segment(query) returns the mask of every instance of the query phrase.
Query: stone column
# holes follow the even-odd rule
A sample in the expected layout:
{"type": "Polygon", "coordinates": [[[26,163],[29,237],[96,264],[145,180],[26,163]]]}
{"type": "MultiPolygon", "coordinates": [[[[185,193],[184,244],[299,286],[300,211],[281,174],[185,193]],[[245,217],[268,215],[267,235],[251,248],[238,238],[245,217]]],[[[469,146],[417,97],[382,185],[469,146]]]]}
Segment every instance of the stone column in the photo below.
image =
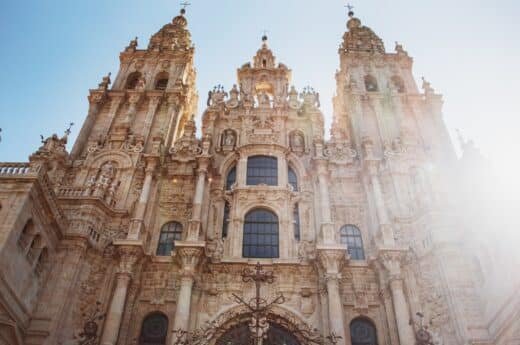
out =
{"type": "Polygon", "coordinates": [[[335,236],[334,227],[332,223],[332,220],[330,208],[330,197],[328,185],[329,182],[327,177],[328,173],[327,168],[327,160],[324,158],[315,158],[315,166],[317,170],[318,180],[319,195],[320,199],[319,202],[320,206],[321,222],[320,236],[323,244],[332,244],[336,243],[335,236]]]}
{"type": "Polygon", "coordinates": [[[415,337],[413,329],[410,323],[411,318],[408,303],[404,291],[404,285],[401,270],[401,260],[406,250],[397,249],[392,250],[381,250],[379,254],[379,259],[383,265],[387,272],[389,287],[392,297],[395,316],[400,343],[400,345],[415,345],[415,337]]]}
{"type": "Polygon", "coordinates": [[[107,117],[108,119],[106,126],[106,127],[103,131],[103,136],[107,136],[108,135],[113,124],[118,110],[121,103],[124,97],[124,93],[123,92],[114,94],[112,91],[110,95],[111,101],[111,102],[107,117]]]}
{"type": "Polygon", "coordinates": [[[317,248],[319,261],[325,273],[325,278],[327,291],[328,313],[329,311],[328,319],[330,332],[333,333],[337,336],[341,336],[337,343],[339,345],[343,345],[347,344],[345,337],[346,335],[344,324],[344,316],[343,305],[340,290],[341,269],[345,261],[346,253],[346,249],[340,246],[332,246],[318,245],[317,248]]]}
{"type": "Polygon", "coordinates": [[[161,100],[162,96],[161,95],[157,95],[153,94],[155,95],[150,95],[149,98],[148,110],[144,123],[142,133],[144,140],[145,146],[147,142],[147,139],[150,133],[150,129],[156,112],[161,100]]]}
{"type": "Polygon", "coordinates": [[[369,176],[372,194],[374,198],[375,206],[380,228],[380,236],[384,245],[394,245],[395,241],[393,232],[386,207],[382,190],[378,174],[379,160],[373,156],[373,146],[371,140],[366,137],[363,141],[363,145],[365,152],[365,166],[369,176]]]}
{"type": "Polygon", "coordinates": [[[95,124],[96,118],[99,112],[101,104],[105,97],[105,92],[91,92],[88,99],[89,101],[89,110],[87,116],[71,151],[70,156],[72,160],[77,159],[83,150],[86,143],[91,132],[93,125],[95,124]]]}
{"type": "MultiPolygon", "coordinates": [[[[174,254],[179,260],[181,264],[181,284],[176,307],[173,330],[189,330],[190,312],[191,304],[192,290],[194,283],[194,279],[197,268],[203,255],[204,244],[201,242],[196,243],[178,242],[176,240],[174,254]]],[[[174,338],[172,344],[176,341],[174,338]]]]}
{"type": "Polygon", "coordinates": [[[114,245],[117,247],[120,258],[118,270],[116,274],[116,282],[114,291],[110,305],[106,316],[100,345],[115,345],[117,342],[126,300],[128,289],[132,276],[135,264],[142,254],[143,250],[140,242],[134,241],[114,241],[114,245]]]}
{"type": "Polygon", "coordinates": [[[152,184],[153,178],[157,165],[159,157],[153,156],[145,156],[146,163],[145,174],[143,185],[138,202],[135,209],[134,217],[132,218],[129,232],[126,239],[134,240],[138,240],[143,229],[144,225],[144,218],[147,205],[152,184]]]}
{"type": "Polygon", "coordinates": [[[178,121],[178,117],[180,112],[180,105],[179,107],[180,102],[179,97],[175,95],[172,95],[167,98],[168,104],[167,117],[170,120],[167,122],[168,126],[165,130],[166,134],[165,143],[167,150],[173,145],[173,141],[175,133],[176,126],[178,121]]]}
{"type": "Polygon", "coordinates": [[[200,232],[202,206],[206,182],[207,169],[209,164],[209,157],[204,156],[198,158],[199,164],[196,186],[193,200],[192,209],[192,217],[189,223],[187,237],[186,239],[189,241],[198,241],[200,232]]]}

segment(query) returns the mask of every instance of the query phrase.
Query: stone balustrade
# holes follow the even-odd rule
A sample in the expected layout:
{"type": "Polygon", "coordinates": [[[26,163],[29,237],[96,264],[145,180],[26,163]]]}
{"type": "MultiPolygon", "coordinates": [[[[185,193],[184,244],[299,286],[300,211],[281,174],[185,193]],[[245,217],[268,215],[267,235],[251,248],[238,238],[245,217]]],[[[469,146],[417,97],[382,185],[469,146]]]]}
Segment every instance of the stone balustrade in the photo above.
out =
{"type": "Polygon", "coordinates": [[[57,192],[58,197],[79,197],[83,195],[84,189],[83,187],[77,187],[68,186],[64,187],[60,187],[57,192]]]}
{"type": "Polygon", "coordinates": [[[0,176],[21,176],[26,175],[31,172],[31,168],[29,164],[30,163],[7,162],[4,162],[0,163],[0,176]]]}

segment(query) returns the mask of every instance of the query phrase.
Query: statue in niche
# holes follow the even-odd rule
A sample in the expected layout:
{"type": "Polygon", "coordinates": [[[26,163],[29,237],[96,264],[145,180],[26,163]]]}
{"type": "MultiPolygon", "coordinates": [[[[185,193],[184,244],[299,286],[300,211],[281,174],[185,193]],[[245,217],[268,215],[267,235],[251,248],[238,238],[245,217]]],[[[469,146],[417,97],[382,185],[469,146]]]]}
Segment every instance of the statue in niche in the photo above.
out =
{"type": "Polygon", "coordinates": [[[264,91],[263,91],[257,95],[258,101],[259,107],[263,108],[267,108],[270,107],[270,100],[268,94],[264,91]]]}
{"type": "Polygon", "coordinates": [[[224,146],[233,148],[235,144],[235,135],[233,131],[231,130],[226,130],[224,133],[223,144],[224,146]]]}
{"type": "Polygon", "coordinates": [[[290,142],[291,147],[292,151],[297,152],[303,152],[305,148],[304,142],[304,138],[303,137],[300,133],[296,132],[291,135],[290,142]]]}
{"type": "Polygon", "coordinates": [[[112,178],[115,174],[115,168],[114,164],[110,161],[102,165],[100,172],[100,177],[112,178]]]}

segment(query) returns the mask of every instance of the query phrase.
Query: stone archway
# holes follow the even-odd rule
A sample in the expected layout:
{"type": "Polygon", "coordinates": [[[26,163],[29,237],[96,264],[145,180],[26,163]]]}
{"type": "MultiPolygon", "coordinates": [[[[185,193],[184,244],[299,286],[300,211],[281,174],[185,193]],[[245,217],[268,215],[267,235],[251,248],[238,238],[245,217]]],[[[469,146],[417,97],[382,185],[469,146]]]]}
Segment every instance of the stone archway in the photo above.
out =
{"type": "MultiPolygon", "coordinates": [[[[278,306],[273,306],[273,309],[267,314],[265,319],[269,325],[266,338],[261,345],[323,345],[323,339],[317,330],[310,326],[299,316],[293,312],[285,308],[278,306]]],[[[240,307],[238,308],[232,308],[224,312],[208,324],[212,330],[206,333],[212,335],[208,343],[211,345],[248,345],[252,344],[250,336],[251,332],[249,325],[253,315],[245,308],[240,307]]]]}
{"type": "MultiPolygon", "coordinates": [[[[251,332],[247,323],[240,323],[229,329],[217,339],[215,345],[238,345],[251,344],[251,332]]],[[[262,345],[301,345],[300,341],[296,338],[297,337],[284,327],[275,323],[270,323],[266,339],[262,340],[262,345]]]]}

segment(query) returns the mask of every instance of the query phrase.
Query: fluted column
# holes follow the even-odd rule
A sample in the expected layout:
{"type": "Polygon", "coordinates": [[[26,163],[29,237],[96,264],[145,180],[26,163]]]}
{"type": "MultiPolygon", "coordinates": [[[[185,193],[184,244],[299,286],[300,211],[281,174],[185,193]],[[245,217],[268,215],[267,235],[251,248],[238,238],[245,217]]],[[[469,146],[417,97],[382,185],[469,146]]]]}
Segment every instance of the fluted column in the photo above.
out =
{"type": "Polygon", "coordinates": [[[124,92],[118,93],[111,92],[110,97],[111,101],[110,106],[107,117],[108,121],[107,122],[106,128],[103,129],[103,134],[101,135],[105,136],[108,135],[116,117],[118,109],[124,98],[124,92]]]}
{"type": "Polygon", "coordinates": [[[135,264],[141,256],[143,252],[140,243],[131,243],[127,241],[115,241],[114,244],[117,247],[120,258],[118,270],[116,274],[116,282],[111,302],[106,316],[100,344],[103,345],[115,345],[117,342],[129,286],[131,281],[135,264]]]}
{"type": "Polygon", "coordinates": [[[181,281],[179,293],[177,300],[174,323],[174,330],[189,330],[190,311],[191,305],[192,289],[194,284],[196,271],[202,257],[204,245],[202,243],[196,244],[190,243],[176,242],[175,249],[175,255],[179,260],[181,264],[181,281]]]}
{"type": "Polygon", "coordinates": [[[341,247],[321,246],[317,245],[318,257],[325,273],[325,278],[327,291],[328,317],[330,332],[341,337],[336,344],[341,345],[346,344],[345,336],[344,317],[343,305],[340,290],[341,269],[345,261],[346,253],[346,249],[341,247]]]}
{"type": "Polygon", "coordinates": [[[378,218],[380,230],[380,236],[384,245],[394,245],[395,241],[393,232],[386,207],[381,185],[378,174],[379,160],[373,156],[373,146],[370,139],[364,138],[363,145],[365,152],[365,164],[370,180],[371,190],[374,200],[376,212],[378,218]]]}
{"type": "Polygon", "coordinates": [[[192,209],[192,217],[189,223],[187,238],[187,240],[192,241],[197,241],[199,238],[201,222],[201,218],[202,206],[206,182],[207,170],[209,162],[209,158],[204,156],[205,157],[199,157],[199,165],[196,185],[195,192],[193,200],[192,209]]]}
{"type": "Polygon", "coordinates": [[[332,223],[332,220],[330,208],[330,194],[328,182],[327,160],[324,158],[315,158],[315,166],[317,170],[319,194],[320,200],[319,200],[321,220],[320,232],[320,236],[322,243],[327,244],[332,244],[336,243],[335,238],[334,227],[332,223]]]}
{"type": "Polygon", "coordinates": [[[70,156],[72,160],[76,159],[81,153],[84,148],[90,134],[93,126],[96,120],[97,114],[99,113],[100,107],[105,96],[104,91],[99,92],[91,92],[88,99],[89,101],[89,110],[87,116],[71,151],[70,156]]]}
{"type": "Polygon", "coordinates": [[[174,137],[180,111],[180,101],[178,96],[173,95],[167,98],[168,104],[167,117],[170,121],[166,122],[168,126],[165,130],[164,128],[166,134],[166,138],[165,142],[166,148],[170,148],[173,144],[174,137]]]}
{"type": "Polygon", "coordinates": [[[401,260],[405,254],[405,250],[384,250],[379,253],[379,259],[385,268],[387,272],[389,287],[392,296],[393,306],[398,332],[400,345],[415,345],[415,337],[413,329],[410,323],[410,315],[409,306],[404,291],[404,284],[401,269],[401,260]]]}
{"type": "Polygon", "coordinates": [[[150,133],[150,129],[156,112],[161,100],[162,96],[160,95],[153,94],[149,96],[149,100],[148,109],[145,120],[143,126],[142,133],[144,140],[145,145],[147,142],[148,137],[150,133]]]}
{"type": "Polygon", "coordinates": [[[139,239],[143,229],[144,225],[144,218],[147,205],[150,193],[154,175],[157,165],[159,157],[153,156],[146,156],[145,158],[146,162],[145,175],[142,189],[140,195],[131,224],[127,239],[135,240],[139,239]]]}

